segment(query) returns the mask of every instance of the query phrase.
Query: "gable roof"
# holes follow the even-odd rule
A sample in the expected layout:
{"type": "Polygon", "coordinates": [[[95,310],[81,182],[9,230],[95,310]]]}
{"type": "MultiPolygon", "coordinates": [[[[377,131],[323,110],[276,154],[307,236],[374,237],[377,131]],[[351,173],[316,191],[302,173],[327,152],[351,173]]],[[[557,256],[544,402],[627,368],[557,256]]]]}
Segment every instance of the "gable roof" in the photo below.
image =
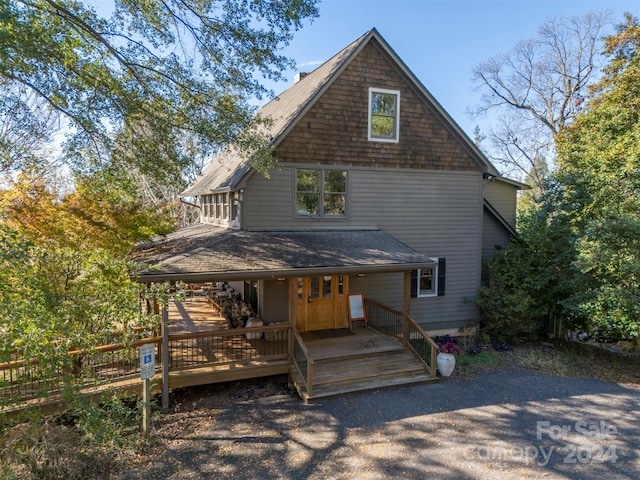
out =
{"type": "MultiPolygon", "coordinates": [[[[272,149],[276,147],[318,99],[331,85],[340,74],[368,43],[374,40],[379,44],[441,117],[453,130],[460,140],[468,149],[473,157],[480,165],[484,172],[498,176],[498,171],[430,93],[377,31],[373,28],[265,105],[256,114],[272,120],[265,133],[270,137],[272,149]]],[[[181,193],[182,197],[204,194],[217,190],[234,189],[251,169],[249,160],[234,152],[232,148],[225,148],[203,171],[193,184],[181,193]]]]}
{"type": "Polygon", "coordinates": [[[417,252],[390,235],[379,230],[267,231],[251,231],[231,230],[207,224],[201,224],[176,231],[157,242],[143,246],[134,254],[133,259],[150,267],[135,279],[141,282],[178,280],[191,281],[246,280],[317,274],[340,274],[378,272],[397,272],[423,268],[434,265],[433,260],[417,252]]]}

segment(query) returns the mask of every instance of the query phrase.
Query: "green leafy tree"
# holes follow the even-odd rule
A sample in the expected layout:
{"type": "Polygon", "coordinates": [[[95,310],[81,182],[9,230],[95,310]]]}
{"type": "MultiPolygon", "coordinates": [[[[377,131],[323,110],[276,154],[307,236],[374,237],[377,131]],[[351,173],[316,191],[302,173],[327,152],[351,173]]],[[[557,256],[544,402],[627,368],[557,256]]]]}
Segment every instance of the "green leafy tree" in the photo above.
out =
{"type": "Polygon", "coordinates": [[[538,206],[530,208],[519,215],[518,222],[520,240],[512,242],[504,249],[498,251],[487,261],[484,280],[476,299],[481,315],[481,326],[486,333],[499,340],[510,341],[534,340],[542,333],[558,333],[552,327],[568,315],[561,302],[572,293],[574,269],[572,263],[575,257],[574,239],[572,231],[556,209],[563,190],[559,183],[548,180],[538,206]],[[558,221],[550,221],[551,217],[558,221]]]}
{"type": "MultiPolygon", "coordinates": [[[[141,2],[137,0],[114,0],[112,17],[103,18],[86,2],[75,0],[4,0],[0,5],[0,87],[4,92],[22,90],[30,92],[46,103],[49,109],[61,115],[69,128],[65,151],[81,170],[111,162],[133,165],[143,173],[152,173],[164,177],[180,174],[192,161],[185,144],[194,140],[201,151],[211,153],[234,140],[250,153],[265,154],[265,140],[255,134],[259,122],[252,118],[253,110],[246,100],[268,93],[260,82],[262,78],[278,79],[293,62],[278,53],[305,19],[317,16],[316,0],[169,0],[161,2],[141,2]]],[[[25,122],[24,128],[35,135],[38,127],[25,122]]]]}
{"type": "Polygon", "coordinates": [[[557,136],[558,168],[548,181],[538,204],[530,207],[519,219],[519,231],[523,242],[510,245],[489,263],[489,277],[478,298],[485,328],[506,335],[521,336],[533,324],[544,325],[561,318],[567,328],[603,341],[640,338],[640,332],[640,199],[640,97],[640,27],[636,18],[626,14],[626,22],[619,27],[617,34],[606,39],[607,53],[611,58],[602,79],[593,90],[581,113],[557,136]]]}
{"type": "Polygon", "coordinates": [[[605,70],[605,76],[595,89],[587,109],[565,132],[559,144],[559,177],[565,187],[564,207],[576,236],[576,267],[581,275],[575,292],[566,302],[571,309],[588,320],[588,329],[604,339],[638,338],[640,334],[640,254],[640,104],[640,26],[636,18],[627,13],[624,25],[618,26],[618,34],[606,39],[607,53],[613,58],[605,70]]]}
{"type": "MultiPolygon", "coordinates": [[[[155,319],[145,315],[140,306],[140,287],[129,279],[130,266],[127,262],[114,258],[109,252],[99,249],[81,250],[49,242],[38,245],[15,230],[0,223],[0,309],[4,312],[0,320],[0,362],[22,359],[39,359],[38,378],[74,389],[75,378],[64,375],[76,366],[68,351],[76,349],[90,349],[99,345],[123,341],[134,336],[133,327],[153,327],[155,319]]],[[[34,381],[34,372],[24,370],[25,380],[34,381]]]]}

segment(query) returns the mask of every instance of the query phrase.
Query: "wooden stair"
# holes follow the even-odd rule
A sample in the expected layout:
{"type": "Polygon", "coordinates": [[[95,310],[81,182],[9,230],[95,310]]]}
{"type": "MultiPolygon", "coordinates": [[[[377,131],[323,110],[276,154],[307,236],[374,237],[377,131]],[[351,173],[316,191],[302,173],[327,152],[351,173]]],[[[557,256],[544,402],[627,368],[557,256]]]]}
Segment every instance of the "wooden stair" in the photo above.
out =
{"type": "Polygon", "coordinates": [[[304,380],[295,367],[290,371],[293,383],[299,395],[305,403],[311,399],[333,396],[354,392],[384,388],[396,386],[437,381],[437,378],[430,375],[425,364],[408,351],[399,346],[395,349],[371,353],[354,354],[326,359],[315,360],[313,371],[313,381],[311,393],[307,391],[304,380]]]}

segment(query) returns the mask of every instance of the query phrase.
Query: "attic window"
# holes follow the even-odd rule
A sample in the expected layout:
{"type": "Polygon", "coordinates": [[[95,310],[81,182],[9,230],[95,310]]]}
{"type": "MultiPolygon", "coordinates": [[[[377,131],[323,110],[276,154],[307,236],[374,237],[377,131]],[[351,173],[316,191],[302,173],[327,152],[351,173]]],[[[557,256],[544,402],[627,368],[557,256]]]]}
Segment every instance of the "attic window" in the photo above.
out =
{"type": "Polygon", "coordinates": [[[368,138],[370,141],[389,142],[398,142],[399,138],[399,120],[400,98],[400,91],[383,89],[369,88],[369,107],[368,138]]]}

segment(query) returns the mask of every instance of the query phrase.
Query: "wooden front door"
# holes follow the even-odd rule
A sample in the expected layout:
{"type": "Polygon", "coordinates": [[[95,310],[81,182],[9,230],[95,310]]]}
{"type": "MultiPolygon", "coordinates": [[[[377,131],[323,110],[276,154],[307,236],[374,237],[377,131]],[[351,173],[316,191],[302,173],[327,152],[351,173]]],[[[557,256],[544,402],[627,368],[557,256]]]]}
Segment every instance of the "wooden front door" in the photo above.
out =
{"type": "Polygon", "coordinates": [[[325,276],[302,277],[298,278],[296,309],[296,326],[299,331],[307,331],[342,328],[348,327],[346,296],[348,292],[348,277],[344,276],[325,276]]]}

